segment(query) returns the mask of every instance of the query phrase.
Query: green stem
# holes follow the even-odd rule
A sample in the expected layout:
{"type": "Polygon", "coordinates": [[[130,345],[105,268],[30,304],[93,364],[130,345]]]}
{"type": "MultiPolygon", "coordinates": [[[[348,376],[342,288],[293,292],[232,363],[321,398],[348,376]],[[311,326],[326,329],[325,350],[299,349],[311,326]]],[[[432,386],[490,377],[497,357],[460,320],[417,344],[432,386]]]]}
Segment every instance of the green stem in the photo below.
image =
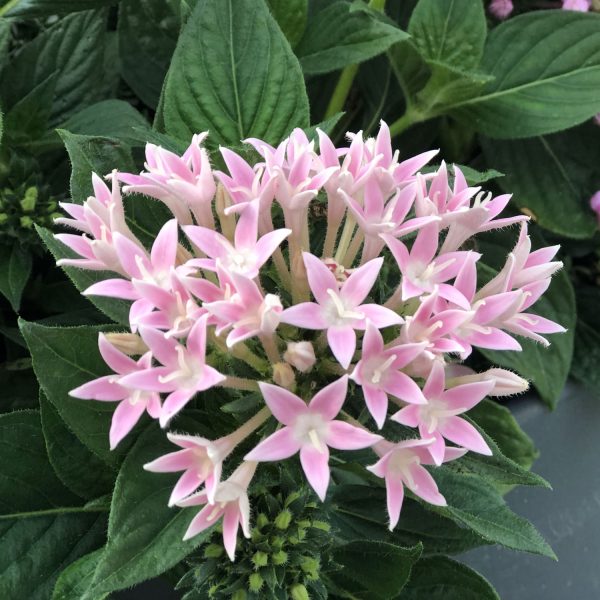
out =
{"type": "Polygon", "coordinates": [[[255,391],[259,389],[257,381],[251,379],[234,376],[227,376],[225,380],[220,383],[219,385],[226,388],[234,389],[244,391],[255,391]]]}
{"type": "Polygon", "coordinates": [[[358,71],[359,65],[357,64],[347,66],[343,69],[335,88],[326,111],[325,114],[325,121],[342,111],[356,75],[358,71]]]}
{"type": "Polygon", "coordinates": [[[110,505],[105,506],[80,507],[59,507],[42,510],[0,515],[0,520],[4,520],[22,518],[68,514],[76,513],[107,512],[110,510],[110,505]]]}
{"type": "Polygon", "coordinates": [[[21,1],[19,0],[9,0],[8,2],[1,7],[0,8],[0,17],[4,16],[7,12],[8,12],[16,5],[21,1]]]}
{"type": "Polygon", "coordinates": [[[409,109],[398,119],[390,125],[390,133],[392,137],[394,137],[400,134],[413,125],[422,121],[426,120],[426,117],[415,111],[409,109]]]}

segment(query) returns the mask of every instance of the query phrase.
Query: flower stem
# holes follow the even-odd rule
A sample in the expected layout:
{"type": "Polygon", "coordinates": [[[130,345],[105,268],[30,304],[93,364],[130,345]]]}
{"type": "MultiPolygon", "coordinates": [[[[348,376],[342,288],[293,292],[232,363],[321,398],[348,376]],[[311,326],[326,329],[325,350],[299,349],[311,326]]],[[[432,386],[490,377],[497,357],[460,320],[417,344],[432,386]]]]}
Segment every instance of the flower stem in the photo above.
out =
{"type": "Polygon", "coordinates": [[[234,442],[237,445],[257,429],[271,416],[271,411],[266,405],[255,415],[241,426],[229,436],[234,442]]]}
{"type": "Polygon", "coordinates": [[[350,268],[364,240],[364,233],[362,229],[359,229],[354,236],[347,250],[343,260],[343,264],[345,267],[350,268]]]}
{"type": "Polygon", "coordinates": [[[259,389],[257,381],[251,379],[234,376],[227,376],[226,379],[219,384],[221,386],[227,388],[245,391],[255,391],[259,389]]]}
{"type": "Polygon", "coordinates": [[[335,261],[341,264],[345,255],[353,235],[355,226],[355,220],[349,212],[346,214],[346,218],[338,246],[337,247],[335,255],[335,261]]]}
{"type": "Polygon", "coordinates": [[[269,360],[273,366],[281,361],[279,350],[278,351],[276,340],[273,334],[269,335],[263,335],[265,334],[259,336],[261,342],[269,360]]]}
{"type": "Polygon", "coordinates": [[[393,137],[398,136],[413,125],[427,119],[427,116],[423,115],[410,107],[402,116],[390,125],[390,135],[393,137]]]}
{"type": "Polygon", "coordinates": [[[223,353],[232,355],[235,358],[244,362],[261,374],[265,374],[268,370],[269,367],[267,362],[254,354],[243,342],[239,342],[231,348],[228,348],[224,340],[215,334],[214,330],[209,330],[210,341],[223,353]]]}
{"type": "Polygon", "coordinates": [[[20,0],[9,0],[8,2],[1,7],[0,8],[0,17],[4,16],[7,12],[9,12],[15,5],[19,3],[20,0]]]}

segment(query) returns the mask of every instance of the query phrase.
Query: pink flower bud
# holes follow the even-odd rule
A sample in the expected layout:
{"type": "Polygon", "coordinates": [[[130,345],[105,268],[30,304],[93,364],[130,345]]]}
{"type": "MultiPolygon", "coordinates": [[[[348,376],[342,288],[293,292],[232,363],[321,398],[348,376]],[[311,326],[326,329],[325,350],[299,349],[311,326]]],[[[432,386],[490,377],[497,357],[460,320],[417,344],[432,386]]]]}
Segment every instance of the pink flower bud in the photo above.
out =
{"type": "Polygon", "coordinates": [[[148,347],[139,335],[127,332],[119,333],[113,332],[115,333],[106,333],[105,337],[108,342],[120,351],[127,355],[132,356],[141,355],[148,351],[148,347]]]}
{"type": "Polygon", "coordinates": [[[311,342],[304,341],[302,342],[289,342],[283,357],[285,361],[301,372],[307,372],[312,368],[316,361],[316,359],[313,346],[311,342]]]}
{"type": "Polygon", "coordinates": [[[498,397],[522,393],[526,391],[529,387],[528,381],[514,373],[505,369],[497,368],[492,368],[483,373],[485,380],[493,380],[495,385],[488,395],[498,397]]]}
{"type": "Polygon", "coordinates": [[[600,191],[598,191],[591,197],[590,202],[590,206],[592,209],[596,214],[598,221],[598,225],[600,228],[600,191]]]}
{"type": "Polygon", "coordinates": [[[287,389],[292,389],[295,385],[295,375],[292,368],[289,364],[282,362],[278,362],[273,367],[273,381],[278,385],[287,389]]]}

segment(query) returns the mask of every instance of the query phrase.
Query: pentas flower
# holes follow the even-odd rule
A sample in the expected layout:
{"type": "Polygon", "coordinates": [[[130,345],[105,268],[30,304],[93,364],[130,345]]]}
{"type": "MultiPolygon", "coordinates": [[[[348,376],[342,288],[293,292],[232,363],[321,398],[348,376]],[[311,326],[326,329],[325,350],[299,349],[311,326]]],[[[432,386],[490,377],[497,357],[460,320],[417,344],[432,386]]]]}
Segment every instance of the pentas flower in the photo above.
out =
{"type": "Polygon", "coordinates": [[[258,275],[260,269],[287,236],[292,232],[288,229],[280,229],[267,233],[258,240],[258,201],[253,201],[242,211],[235,230],[235,236],[233,244],[224,236],[212,229],[194,226],[184,227],[185,233],[196,246],[210,258],[198,259],[191,263],[216,272],[217,261],[227,272],[240,274],[252,279],[258,275]]]}
{"type": "Polygon", "coordinates": [[[503,20],[507,18],[513,12],[514,8],[512,0],[492,0],[489,6],[490,13],[494,15],[497,19],[503,20]]]}
{"type": "Polygon", "coordinates": [[[122,383],[125,376],[146,371],[151,365],[152,355],[149,351],[136,361],[118,350],[108,341],[105,335],[100,333],[98,343],[100,353],[107,365],[114,371],[113,375],[104,376],[84,384],[70,391],[68,394],[76,398],[120,402],[113,414],[109,436],[110,446],[113,450],[118,444],[133,428],[143,413],[147,411],[152,418],[159,418],[161,411],[161,403],[159,394],[154,391],[143,391],[136,387],[130,388],[122,383]]]}
{"type": "Polygon", "coordinates": [[[265,383],[259,385],[266,403],[273,415],[285,426],[257,445],[244,459],[252,461],[276,461],[286,459],[299,452],[302,466],[308,481],[322,501],[324,500],[329,483],[329,447],[340,450],[354,450],[370,447],[382,438],[346,422],[335,419],[343,405],[347,394],[348,376],[343,376],[318,392],[307,405],[302,399],[285,389],[265,383]]]}
{"type": "Polygon", "coordinates": [[[434,439],[427,447],[436,465],[443,463],[446,448],[444,438],[468,450],[491,456],[491,451],[479,432],[469,423],[458,416],[477,405],[494,387],[494,382],[489,380],[462,384],[445,390],[445,378],[444,367],[440,362],[435,362],[423,389],[423,394],[427,400],[423,405],[411,405],[403,408],[393,415],[390,419],[410,427],[418,427],[422,439],[434,439]]]}
{"type": "Polygon", "coordinates": [[[598,191],[591,197],[590,201],[590,205],[591,209],[595,212],[598,222],[598,226],[600,227],[600,191],[598,191]]]}
{"type": "MultiPolygon", "coordinates": [[[[543,336],[563,328],[531,311],[562,264],[555,257],[558,247],[532,249],[524,216],[500,218],[511,196],[493,196],[470,184],[456,166],[451,181],[445,164],[426,174],[419,172],[436,150],[400,161],[384,122],[375,138],[349,133],[349,142],[338,147],[319,131],[320,150],[299,128],[275,147],[256,139],[246,140],[263,158],[254,166],[229,149],[220,148],[227,172],[212,172],[203,144],[206,134],[198,134],[182,157],[149,143],[144,173],[112,173],[112,190],[94,174],[94,194],[82,205],[64,204],[70,216],[58,222],[77,231],[56,236],[80,256],[63,264],[116,273],[84,292],[131,301],[128,333],[101,335],[100,352],[112,373],[71,391],[77,397],[118,402],[109,436],[113,448],[146,410],[163,428],[195,398],[213,386],[235,389],[237,403],[260,388],[265,405],[234,431],[218,436],[190,431],[167,434],[177,449],[145,465],[149,471],[181,473],[168,502],[179,506],[203,506],[186,531],[186,540],[223,519],[223,536],[228,555],[233,561],[239,525],[249,537],[249,488],[259,462],[280,461],[297,453],[309,484],[323,500],[330,482],[329,451],[373,448],[380,460],[369,469],[386,482],[391,528],[398,522],[405,486],[426,501],[440,506],[445,502],[425,466],[435,466],[463,455],[467,450],[490,454],[484,439],[462,415],[485,397],[523,392],[528,382],[508,370],[492,368],[479,374],[458,363],[476,347],[519,351],[518,335],[547,343],[543,336]],[[142,193],[162,201],[173,213],[148,249],[127,228],[119,181],[126,182],[125,191],[142,193]],[[481,255],[464,247],[473,234],[522,222],[519,236],[502,269],[484,286],[478,279],[477,268],[481,255]],[[357,420],[355,401],[346,401],[349,378],[359,387],[374,423],[389,439],[371,432],[357,420]],[[325,240],[315,240],[308,209],[312,201],[315,215],[326,212],[325,240]],[[234,449],[243,439],[248,443],[246,459],[224,482],[234,449]],[[274,417],[282,426],[264,439],[260,437],[262,424],[274,417]],[[414,429],[421,439],[399,440],[399,423],[414,429]],[[393,256],[384,269],[382,253],[387,244],[393,256]],[[366,301],[375,285],[380,303],[366,301]],[[390,400],[400,408],[391,418],[388,414],[390,400]],[[188,237],[180,245],[179,224],[188,237]],[[392,285],[392,294],[379,298],[392,285]],[[336,361],[328,358],[327,343],[336,361]]],[[[223,390],[223,405],[232,398],[223,390]]]]}
{"type": "Polygon", "coordinates": [[[562,9],[582,12],[588,12],[591,8],[592,4],[592,0],[562,0],[562,9]]]}
{"type": "Polygon", "coordinates": [[[376,304],[362,304],[372,288],[383,263],[383,258],[377,258],[358,268],[339,286],[332,272],[318,258],[311,254],[304,252],[303,256],[310,288],[317,302],[305,302],[286,309],[281,316],[282,322],[308,329],[327,330],[327,340],[334,355],[344,368],[348,368],[356,348],[356,329],[365,330],[367,318],[379,328],[400,324],[403,318],[391,310],[376,304]]]}
{"type": "Polygon", "coordinates": [[[206,347],[206,331],[208,315],[203,314],[189,332],[185,346],[171,338],[167,338],[162,332],[148,328],[140,328],[140,333],[142,338],[161,365],[138,371],[123,378],[123,384],[144,390],[158,392],[169,392],[160,412],[160,424],[164,428],[173,416],[185,406],[196,393],[217,385],[225,380],[225,376],[205,363],[206,347]]]}
{"type": "Polygon", "coordinates": [[[211,204],[216,188],[207,153],[201,145],[207,135],[207,132],[193,136],[191,144],[181,157],[165,149],[150,143],[146,144],[146,171],[139,174],[119,173],[117,178],[126,184],[123,190],[127,193],[140,193],[160,200],[168,207],[181,224],[192,224],[190,208],[199,223],[209,227],[213,222],[211,204]]]}
{"type": "MultiPolygon", "coordinates": [[[[390,521],[389,528],[391,532],[398,523],[404,498],[404,489],[405,485],[412,493],[433,505],[443,506],[447,504],[445,499],[441,494],[432,476],[422,465],[430,465],[434,463],[428,450],[432,439],[412,439],[397,443],[381,442],[374,447],[380,458],[375,464],[367,467],[372,473],[385,480],[387,495],[387,508],[390,521]]],[[[448,447],[443,457],[443,463],[459,458],[465,454],[466,450],[448,447]]]]}
{"type": "Polygon", "coordinates": [[[361,358],[356,365],[351,377],[362,389],[367,407],[375,420],[379,429],[383,427],[387,414],[388,402],[388,393],[408,403],[425,404],[426,400],[419,387],[412,378],[399,370],[411,362],[424,350],[426,343],[406,344],[396,345],[385,348],[382,335],[372,322],[368,321],[363,341],[361,358]]]}
{"type": "Polygon", "coordinates": [[[214,502],[209,502],[208,494],[202,491],[178,502],[178,506],[187,507],[205,505],[203,509],[193,518],[184,536],[184,541],[193,537],[212,526],[222,518],[223,540],[226,551],[231,561],[235,560],[235,550],[237,542],[237,532],[240,524],[245,537],[250,539],[250,507],[247,489],[256,469],[257,463],[245,461],[241,464],[226,481],[219,484],[214,494],[214,502]]]}

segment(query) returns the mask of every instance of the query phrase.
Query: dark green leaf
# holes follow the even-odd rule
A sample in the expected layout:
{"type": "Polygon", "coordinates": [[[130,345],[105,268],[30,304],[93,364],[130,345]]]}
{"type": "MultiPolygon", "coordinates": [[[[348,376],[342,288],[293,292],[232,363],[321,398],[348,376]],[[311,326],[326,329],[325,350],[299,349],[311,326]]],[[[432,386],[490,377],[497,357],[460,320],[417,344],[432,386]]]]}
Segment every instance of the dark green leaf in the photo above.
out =
{"type": "Polygon", "coordinates": [[[180,36],[163,92],[163,102],[158,111],[157,123],[163,123],[167,133],[188,141],[198,131],[210,130],[209,144],[213,147],[220,145],[237,145],[239,141],[251,137],[258,137],[270,143],[277,143],[295,127],[306,127],[308,123],[308,102],[300,67],[285,38],[262,0],[199,0],[180,36]]]}
{"type": "Polygon", "coordinates": [[[21,298],[24,289],[30,276],[32,267],[32,256],[18,244],[11,246],[0,245],[0,292],[10,303],[14,311],[18,311],[20,306],[21,298]]]}
{"type": "Polygon", "coordinates": [[[581,288],[577,290],[577,300],[578,318],[575,337],[575,346],[572,367],[572,375],[597,395],[600,394],[600,373],[598,366],[600,359],[600,327],[599,323],[600,317],[598,309],[600,301],[600,291],[596,288],[581,288]]]}
{"type": "Polygon", "coordinates": [[[565,271],[561,271],[553,277],[550,287],[541,299],[529,311],[558,323],[567,329],[566,333],[557,334],[550,336],[551,346],[547,348],[531,340],[519,338],[523,352],[503,351],[493,351],[485,349],[479,349],[489,361],[496,365],[514,370],[522,376],[532,381],[543,400],[551,407],[555,405],[561,394],[570,370],[574,343],[576,317],[575,297],[572,285],[565,271]]]}
{"type": "Polygon", "coordinates": [[[157,2],[153,0],[126,0],[121,3],[120,7],[118,25],[119,51],[121,66],[121,73],[124,79],[145,104],[153,108],[157,107],[162,87],[177,40],[180,28],[180,11],[179,2],[172,0],[157,2]]]}
{"type": "Polygon", "coordinates": [[[20,327],[32,355],[34,368],[42,389],[68,427],[88,449],[108,465],[118,465],[123,454],[130,443],[132,434],[122,442],[116,450],[111,452],[109,448],[108,434],[113,411],[115,407],[114,403],[89,400],[80,400],[69,396],[68,392],[82,384],[109,373],[108,369],[99,353],[97,340],[99,331],[106,331],[107,327],[92,327],[88,326],[67,328],[49,327],[21,320],[20,327]]]}
{"type": "Polygon", "coordinates": [[[105,6],[117,4],[120,0],[19,0],[4,16],[25,18],[38,17],[89,10],[105,6]]]}
{"type": "Polygon", "coordinates": [[[600,175],[597,168],[600,163],[600,129],[594,123],[588,123],[574,129],[548,136],[515,141],[481,139],[488,164],[493,165],[505,172],[507,176],[498,183],[506,191],[514,194],[513,201],[517,206],[528,211],[540,226],[558,234],[574,238],[587,238],[594,234],[597,226],[589,205],[589,198],[600,186],[600,175]]]}
{"type": "Polygon", "coordinates": [[[109,522],[108,543],[96,569],[89,597],[126,588],[145,580],[160,575],[182,560],[197,546],[204,541],[209,531],[183,543],[182,538],[195,511],[194,509],[168,508],[167,504],[173,485],[177,479],[176,475],[151,473],[143,470],[144,464],[174,449],[158,426],[154,423],[140,437],[122,464],[116,483],[109,522]]]}
{"type": "Polygon", "coordinates": [[[279,26],[293,48],[295,47],[302,37],[306,28],[308,5],[308,0],[267,0],[272,13],[279,26]]]}
{"type": "Polygon", "coordinates": [[[0,554],[0,597],[7,600],[47,600],[51,597],[55,581],[62,570],[83,555],[101,546],[105,538],[106,520],[104,515],[92,514],[64,514],[49,516],[39,516],[22,519],[13,519],[0,521],[0,544],[3,550],[0,554]]]}
{"type": "Polygon", "coordinates": [[[342,568],[329,574],[336,585],[351,594],[352,598],[359,597],[363,600],[386,600],[394,598],[400,593],[409,579],[414,564],[418,561],[423,547],[419,544],[411,548],[404,548],[385,542],[365,540],[357,540],[336,548],[333,553],[334,559],[342,568]]]}
{"type": "Polygon", "coordinates": [[[477,69],[482,56],[487,32],[486,20],[483,3],[470,0],[419,0],[409,22],[408,32],[412,36],[413,42],[426,61],[444,64],[467,71],[477,69]]]}
{"type": "Polygon", "coordinates": [[[365,10],[356,10],[351,3],[341,0],[329,4],[310,18],[306,31],[295,50],[306,75],[313,75],[334,71],[349,65],[365,61],[384,52],[394,44],[407,38],[408,34],[380,17],[377,13],[365,10]]]}
{"type": "Polygon", "coordinates": [[[49,459],[51,464],[60,480],[70,489],[82,498],[90,500],[112,492],[116,472],[109,467],[83,444],[67,426],[52,403],[46,397],[43,391],[40,396],[42,427],[49,459]]]}
{"type": "MultiPolygon", "coordinates": [[[[99,560],[103,552],[103,547],[83,556],[68,566],[59,576],[54,587],[54,591],[52,596],[52,600],[81,600],[85,595],[93,578],[94,573],[99,560]]],[[[94,600],[102,600],[108,596],[108,594],[102,594],[94,598],[94,600]]]]}
{"type": "Polygon", "coordinates": [[[36,37],[21,50],[2,73],[0,88],[6,107],[10,108],[51,75],[56,73],[55,91],[50,118],[51,126],[60,123],[83,106],[102,99],[104,93],[104,59],[106,40],[106,11],[82,12],[65,17],[36,37]]]}
{"type": "Polygon", "coordinates": [[[60,507],[74,506],[81,503],[80,499],[64,486],[56,476],[49,462],[44,441],[39,411],[26,410],[0,415],[0,514],[4,516],[60,507]]]}
{"type": "Polygon", "coordinates": [[[499,596],[488,581],[480,574],[463,564],[443,556],[436,556],[428,558],[423,558],[413,567],[410,579],[401,596],[401,600],[500,600],[499,596]]]}
{"type": "Polygon", "coordinates": [[[483,71],[495,77],[478,97],[463,100],[454,104],[452,114],[470,126],[491,137],[503,139],[524,138],[551,133],[574,126],[590,118],[600,111],[600,97],[597,92],[600,85],[600,15],[575,11],[546,10],[530,12],[508,20],[494,29],[488,38],[481,66],[483,71]]]}
{"type": "Polygon", "coordinates": [[[538,455],[532,440],[521,428],[509,410],[497,402],[486,399],[469,411],[468,416],[488,434],[496,443],[503,454],[526,469],[529,469],[538,455]]]}
{"type": "Polygon", "coordinates": [[[449,505],[445,507],[427,506],[430,510],[451,518],[475,532],[491,543],[497,543],[512,549],[534,553],[552,558],[556,558],[552,550],[533,525],[510,510],[499,493],[486,480],[474,475],[457,473],[445,467],[441,467],[431,470],[441,492],[449,505]]]}

